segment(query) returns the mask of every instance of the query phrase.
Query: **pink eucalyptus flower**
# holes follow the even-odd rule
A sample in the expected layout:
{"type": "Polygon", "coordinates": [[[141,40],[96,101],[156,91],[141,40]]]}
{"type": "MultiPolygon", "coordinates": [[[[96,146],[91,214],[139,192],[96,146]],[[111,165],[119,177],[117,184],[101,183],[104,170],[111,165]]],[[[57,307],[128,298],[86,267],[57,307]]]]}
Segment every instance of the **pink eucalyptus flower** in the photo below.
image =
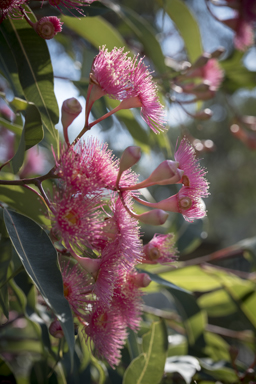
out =
{"type": "Polygon", "coordinates": [[[94,0],[48,0],[51,5],[56,7],[57,8],[61,11],[61,8],[58,6],[61,5],[67,8],[68,9],[75,9],[82,14],[83,14],[82,9],[81,11],[79,7],[90,5],[94,0]]]}
{"type": "Polygon", "coordinates": [[[206,216],[205,205],[201,197],[200,191],[199,191],[195,189],[184,186],[183,186],[177,194],[176,197],[178,212],[180,212],[183,216],[186,221],[193,222],[195,218],[196,219],[202,218],[206,216]]]}
{"type": "Polygon", "coordinates": [[[158,263],[162,264],[175,261],[177,258],[177,251],[174,247],[174,235],[170,233],[166,235],[155,234],[153,238],[149,243],[144,246],[144,250],[145,258],[144,262],[147,263],[154,264],[158,263]]]}
{"type": "Polygon", "coordinates": [[[27,2],[27,0],[1,0],[0,5],[0,23],[8,16],[13,18],[14,17],[20,17],[22,16],[19,7],[27,2]]]}
{"type": "Polygon", "coordinates": [[[73,312],[81,323],[84,316],[85,316],[88,310],[88,306],[91,305],[92,301],[89,295],[91,294],[92,288],[92,280],[90,276],[81,268],[79,264],[75,264],[69,260],[65,260],[61,259],[60,262],[62,278],[63,278],[63,285],[64,295],[67,300],[68,301],[73,312]]]}
{"type": "Polygon", "coordinates": [[[165,127],[164,126],[165,121],[163,107],[160,102],[157,93],[157,86],[147,68],[144,64],[142,58],[137,62],[137,58],[134,58],[133,63],[133,67],[129,78],[132,85],[132,89],[130,93],[131,100],[128,99],[127,102],[131,104],[130,108],[135,107],[141,107],[141,115],[144,120],[155,133],[159,133],[160,131],[164,131],[165,127]]]}
{"type": "Polygon", "coordinates": [[[235,32],[234,43],[235,47],[239,50],[244,51],[253,44],[254,40],[254,33],[252,24],[240,18],[237,22],[237,26],[235,32]]]}
{"type": "Polygon", "coordinates": [[[65,246],[70,252],[76,252],[76,248],[82,253],[87,247],[91,248],[91,244],[97,236],[100,236],[101,230],[101,223],[99,217],[99,213],[97,209],[101,203],[97,197],[92,197],[84,196],[80,194],[74,195],[67,190],[56,192],[54,196],[53,211],[51,214],[52,226],[52,233],[58,238],[62,239],[65,246]]]}
{"type": "Polygon", "coordinates": [[[135,278],[137,274],[134,270],[131,272],[127,272],[121,276],[120,275],[117,282],[115,285],[114,293],[111,305],[115,311],[119,313],[121,317],[123,322],[129,327],[134,330],[138,330],[141,318],[142,308],[142,298],[143,292],[139,290],[135,282],[135,278]]]}
{"type": "Polygon", "coordinates": [[[223,70],[221,69],[219,64],[217,60],[215,59],[210,59],[207,63],[207,64],[202,67],[202,78],[207,81],[210,85],[210,89],[213,90],[211,89],[217,90],[220,86],[223,80],[224,74],[223,70]]]}
{"type": "Polygon", "coordinates": [[[35,23],[32,24],[33,27],[38,35],[42,38],[47,40],[51,39],[58,33],[62,31],[62,28],[63,22],[59,22],[61,21],[56,17],[54,16],[50,16],[48,17],[43,17],[35,23]]]}
{"type": "Polygon", "coordinates": [[[207,181],[204,177],[206,173],[205,169],[200,166],[199,162],[196,158],[196,153],[194,148],[186,138],[183,138],[174,156],[175,160],[179,163],[178,168],[184,171],[181,181],[185,186],[195,189],[200,191],[200,197],[205,197],[209,195],[208,189],[209,185],[207,181]]]}
{"type": "Polygon", "coordinates": [[[93,308],[91,312],[87,317],[87,324],[84,329],[84,333],[87,339],[90,338],[94,345],[98,355],[106,359],[112,368],[118,364],[120,360],[121,356],[120,349],[124,346],[127,335],[125,324],[123,322],[121,317],[116,310],[117,309],[111,307],[107,308],[102,307],[100,304],[96,304],[93,308]]]}
{"type": "MultiPolygon", "coordinates": [[[[128,52],[124,53],[124,48],[114,48],[112,51],[108,52],[108,49],[104,45],[100,49],[99,54],[95,58],[93,62],[90,77],[91,83],[93,84],[93,88],[92,94],[96,89],[99,93],[99,97],[106,95],[114,99],[121,100],[127,97],[127,92],[129,92],[131,86],[130,83],[130,70],[132,61],[128,56],[128,52]]],[[[97,99],[93,97],[93,93],[90,98],[97,99]]]]}

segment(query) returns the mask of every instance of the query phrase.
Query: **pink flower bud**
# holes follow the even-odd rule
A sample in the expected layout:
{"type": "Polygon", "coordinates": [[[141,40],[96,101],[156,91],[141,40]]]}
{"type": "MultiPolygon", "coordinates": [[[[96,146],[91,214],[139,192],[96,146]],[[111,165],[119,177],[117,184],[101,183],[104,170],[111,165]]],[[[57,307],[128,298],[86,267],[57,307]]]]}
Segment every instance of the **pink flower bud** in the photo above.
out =
{"type": "Polygon", "coordinates": [[[44,17],[37,21],[33,26],[38,35],[44,39],[52,39],[57,33],[62,31],[62,27],[63,23],[56,17],[54,16],[50,16],[48,17],[44,17]]]}
{"type": "Polygon", "coordinates": [[[133,279],[132,279],[135,286],[137,286],[139,288],[144,288],[148,286],[151,282],[152,281],[148,274],[146,273],[138,273],[134,275],[133,274],[133,279]]]}
{"type": "Polygon", "coordinates": [[[137,215],[137,219],[145,223],[145,224],[154,225],[161,225],[165,223],[168,217],[168,213],[160,209],[154,209],[154,210],[146,212],[140,215],[137,215]]]}
{"type": "Polygon", "coordinates": [[[125,149],[122,155],[120,160],[119,171],[117,178],[116,184],[118,188],[119,181],[121,177],[122,173],[131,167],[139,161],[141,157],[141,151],[140,147],[134,146],[130,146],[125,149]]]}
{"type": "Polygon", "coordinates": [[[152,183],[156,184],[163,185],[174,183],[177,183],[182,178],[183,172],[182,170],[178,169],[179,163],[175,161],[169,160],[165,160],[153,171],[147,180],[148,183],[152,183]]]}
{"type": "Polygon", "coordinates": [[[61,326],[60,322],[56,319],[50,324],[49,331],[49,333],[54,337],[60,339],[64,337],[64,333],[61,326]]]}
{"type": "Polygon", "coordinates": [[[128,146],[124,151],[121,157],[120,162],[119,168],[121,173],[131,167],[139,161],[141,157],[141,151],[140,147],[136,146],[128,146]]]}
{"type": "Polygon", "coordinates": [[[62,116],[61,120],[64,128],[67,128],[82,111],[82,107],[79,101],[75,98],[71,98],[65,100],[62,105],[62,116]]]}
{"type": "Polygon", "coordinates": [[[208,53],[204,52],[192,65],[190,69],[191,70],[198,68],[200,68],[204,66],[208,62],[211,57],[212,56],[208,53]]]}
{"type": "Polygon", "coordinates": [[[211,110],[208,108],[205,109],[193,115],[194,119],[195,118],[202,121],[207,120],[211,118],[213,114],[212,110],[211,110]]]}
{"type": "Polygon", "coordinates": [[[85,257],[81,257],[77,255],[73,254],[74,257],[83,269],[92,274],[97,273],[100,267],[101,261],[100,259],[93,259],[85,257]]]}
{"type": "Polygon", "coordinates": [[[222,47],[217,48],[216,50],[211,53],[211,58],[217,59],[225,52],[225,48],[221,46],[222,47]]]}

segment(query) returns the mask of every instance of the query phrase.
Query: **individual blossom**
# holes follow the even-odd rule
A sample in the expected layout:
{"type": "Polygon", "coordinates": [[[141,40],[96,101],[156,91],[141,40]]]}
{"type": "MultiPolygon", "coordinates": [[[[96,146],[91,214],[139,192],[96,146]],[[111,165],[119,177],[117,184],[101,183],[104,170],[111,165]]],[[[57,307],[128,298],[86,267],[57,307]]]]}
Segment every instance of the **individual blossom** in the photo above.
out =
{"type": "Polygon", "coordinates": [[[237,21],[235,29],[234,44],[237,49],[241,51],[245,51],[248,47],[252,46],[254,41],[254,33],[252,24],[242,19],[237,19],[237,21]]]}
{"type": "Polygon", "coordinates": [[[157,93],[157,86],[152,77],[148,69],[144,64],[142,59],[138,60],[135,57],[133,60],[133,65],[129,79],[132,86],[130,94],[130,99],[128,98],[122,103],[126,102],[127,106],[126,107],[132,108],[141,107],[141,115],[144,120],[155,133],[159,133],[165,129],[164,124],[165,122],[163,106],[160,102],[157,93]]]}
{"type": "Polygon", "coordinates": [[[43,17],[35,23],[30,22],[30,23],[38,35],[42,38],[47,40],[51,39],[58,33],[62,31],[62,26],[63,24],[57,17],[53,16],[45,16],[47,17],[43,17]]]}
{"type": "Polygon", "coordinates": [[[59,6],[63,6],[67,8],[68,9],[75,9],[82,14],[83,14],[82,10],[79,8],[83,6],[90,5],[94,0],[48,0],[49,4],[55,7],[60,11],[62,11],[61,7],[59,6]]]}
{"type": "MultiPolygon", "coordinates": [[[[129,327],[135,331],[137,331],[141,320],[142,306],[142,298],[143,292],[139,288],[136,283],[136,278],[138,274],[133,270],[131,270],[119,276],[116,283],[111,304],[112,308],[118,312],[121,317],[123,322],[129,327]]],[[[144,286],[146,286],[151,282],[150,278],[145,282],[144,286]]]]}
{"type": "Polygon", "coordinates": [[[99,97],[106,95],[114,99],[121,100],[127,97],[127,92],[129,92],[131,86],[130,79],[131,59],[128,55],[129,51],[124,53],[124,48],[114,48],[110,53],[104,45],[99,49],[99,54],[95,58],[92,65],[90,76],[90,81],[92,85],[91,98],[94,102],[99,97]]]}
{"type": "Polygon", "coordinates": [[[162,264],[175,261],[177,258],[177,251],[174,245],[174,235],[170,233],[166,235],[155,234],[153,238],[149,243],[144,246],[144,251],[145,257],[143,262],[151,264],[155,264],[158,263],[162,264]]]}
{"type": "Polygon", "coordinates": [[[64,295],[67,300],[68,301],[73,312],[80,322],[82,322],[83,317],[86,316],[88,309],[93,301],[92,300],[89,295],[91,294],[92,288],[92,280],[90,276],[80,267],[80,265],[75,263],[71,260],[60,258],[61,274],[62,274],[64,295]]]}
{"type": "MultiPolygon", "coordinates": [[[[55,172],[60,177],[63,183],[63,188],[72,187],[75,191],[83,193],[83,195],[90,193],[98,193],[104,189],[115,190],[116,186],[116,182],[119,170],[119,162],[108,147],[107,143],[102,144],[96,139],[90,137],[87,141],[78,143],[69,147],[63,146],[60,151],[61,153],[58,159],[55,154],[56,168],[55,172]]],[[[129,169],[123,172],[120,184],[125,187],[134,183],[137,179],[137,175],[129,169]]]]}
{"type": "Polygon", "coordinates": [[[183,138],[179,146],[174,155],[175,160],[179,163],[178,168],[183,171],[183,175],[180,181],[186,186],[200,191],[198,195],[202,198],[208,196],[209,192],[208,193],[209,184],[205,178],[206,170],[200,166],[199,161],[196,157],[196,153],[194,148],[186,138],[183,138]]]}
{"type": "Polygon", "coordinates": [[[87,247],[91,248],[91,244],[94,240],[101,232],[101,228],[98,208],[100,208],[101,201],[95,196],[91,197],[78,194],[74,195],[67,190],[60,190],[55,192],[50,216],[52,223],[52,227],[51,232],[57,239],[61,239],[66,248],[71,252],[76,252],[76,250],[83,252],[87,247]]]}
{"type": "Polygon", "coordinates": [[[116,308],[110,307],[102,307],[100,303],[93,305],[91,312],[87,315],[84,329],[83,331],[87,341],[89,337],[95,347],[96,353],[101,357],[105,358],[113,369],[120,361],[121,355],[120,349],[124,346],[127,336],[126,327],[122,320],[122,318],[116,310],[116,308]]]}
{"type": "Polygon", "coordinates": [[[27,2],[27,0],[1,0],[0,5],[0,23],[8,16],[12,18],[17,17],[21,17],[22,15],[19,7],[27,2]]]}
{"type": "MultiPolygon", "coordinates": [[[[221,69],[219,64],[217,60],[213,58],[207,60],[207,61],[204,65],[200,66],[195,66],[195,68],[192,66],[191,70],[188,70],[186,77],[190,78],[194,78],[196,77],[201,78],[206,86],[208,86],[210,91],[216,91],[220,86],[223,80],[224,74],[223,70],[221,69]]],[[[193,85],[194,89],[200,91],[200,88],[193,85]]],[[[204,91],[202,88],[202,92],[208,91],[205,89],[204,91]]],[[[186,90],[186,85],[184,88],[185,92],[186,90]]]]}

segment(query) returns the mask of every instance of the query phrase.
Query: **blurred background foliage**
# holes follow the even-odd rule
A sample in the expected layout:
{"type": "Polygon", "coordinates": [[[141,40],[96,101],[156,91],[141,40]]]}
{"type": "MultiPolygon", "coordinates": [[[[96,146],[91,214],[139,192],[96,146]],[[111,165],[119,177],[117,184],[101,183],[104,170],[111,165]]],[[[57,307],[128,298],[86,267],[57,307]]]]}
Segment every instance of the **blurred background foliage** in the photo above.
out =
{"type": "MultiPolygon", "coordinates": [[[[91,134],[108,143],[118,157],[127,146],[134,143],[143,149],[143,157],[134,169],[144,179],[164,158],[172,158],[178,138],[186,135],[195,146],[202,165],[207,168],[211,194],[206,202],[208,217],[190,224],[175,214],[171,214],[166,224],[159,228],[142,227],[145,242],[149,241],[155,232],[174,232],[181,258],[170,266],[137,266],[150,274],[153,283],[145,290],[143,322],[137,335],[131,330],[122,355],[122,361],[115,371],[105,363],[92,356],[78,329],[76,337],[73,371],[71,368],[67,343],[58,342],[49,336],[47,328],[48,314],[42,298],[37,292],[33,283],[24,271],[9,279],[13,272],[22,270],[21,264],[11,243],[1,217],[0,304],[2,309],[0,332],[0,382],[16,383],[104,383],[108,384],[235,383],[255,383],[256,293],[255,276],[256,258],[256,194],[255,171],[256,124],[253,118],[249,122],[247,116],[255,116],[256,50],[254,46],[242,53],[234,48],[232,31],[211,17],[203,0],[149,0],[145,1],[123,0],[116,2],[105,0],[83,8],[87,17],[78,19],[64,8],[62,15],[45,1],[43,6],[37,1],[30,1],[29,6],[36,16],[59,15],[64,22],[63,31],[47,43],[53,67],[55,91],[59,106],[67,97],[78,97],[84,106],[91,64],[101,44],[109,48],[124,46],[133,53],[142,55],[159,85],[161,99],[166,108],[168,131],[156,136],[144,123],[137,110],[121,111],[93,128],[91,134]],[[173,101],[172,80],[177,74],[177,69],[185,62],[193,62],[204,52],[212,52],[221,46],[225,48],[219,62],[225,74],[223,83],[213,98],[207,101],[181,105],[173,101]],[[210,120],[201,121],[192,117],[203,108],[209,108],[214,112],[210,120]]],[[[0,186],[0,200],[42,225],[46,224],[41,205],[31,192],[20,187],[0,186]]],[[[16,68],[8,68],[12,76],[8,78],[2,61],[8,59],[3,37],[8,29],[7,23],[1,29],[1,86],[3,99],[16,113],[14,96],[23,98],[26,86],[18,87],[16,68]]],[[[53,163],[50,146],[57,137],[56,131],[49,128],[39,146],[45,155],[43,174],[48,171],[53,163]]],[[[148,199],[159,201],[176,192],[175,186],[153,186],[146,193],[148,199]]],[[[2,112],[0,125],[16,133],[16,150],[23,123],[19,114],[11,123],[2,112]]],[[[107,109],[115,107],[115,101],[103,97],[95,103],[92,112],[95,119],[101,116],[107,109]]],[[[83,125],[83,117],[79,118],[70,127],[71,139],[76,137],[83,125]]],[[[1,178],[7,180],[13,177],[11,169],[1,172],[1,178]]],[[[0,149],[4,151],[4,139],[1,135],[0,149]]],[[[222,6],[221,12],[228,15],[228,9],[222,6]]],[[[51,184],[47,182],[47,188],[52,189],[51,184]]],[[[142,206],[136,206],[138,213],[142,206]]]]}

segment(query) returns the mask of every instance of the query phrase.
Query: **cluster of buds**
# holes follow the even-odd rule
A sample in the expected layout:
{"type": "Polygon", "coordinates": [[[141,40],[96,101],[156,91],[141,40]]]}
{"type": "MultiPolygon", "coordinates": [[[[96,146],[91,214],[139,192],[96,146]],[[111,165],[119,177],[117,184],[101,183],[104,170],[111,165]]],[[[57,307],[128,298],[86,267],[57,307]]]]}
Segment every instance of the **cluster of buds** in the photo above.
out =
{"type": "MultiPolygon", "coordinates": [[[[212,115],[212,111],[208,108],[200,111],[194,114],[189,113],[184,107],[184,104],[194,103],[198,101],[206,101],[214,97],[222,82],[224,77],[224,73],[219,64],[218,59],[225,50],[221,47],[211,53],[204,53],[193,63],[185,62],[180,69],[180,74],[171,80],[171,89],[176,93],[169,99],[173,102],[177,102],[190,117],[201,121],[210,119],[212,115]],[[183,97],[178,97],[179,94],[183,97]]],[[[173,61],[166,59],[166,64],[173,67],[173,61]]]]}
{"type": "MultiPolygon", "coordinates": [[[[0,9],[0,24],[4,19],[8,17],[13,18],[24,18],[40,37],[46,40],[52,39],[57,33],[62,31],[62,27],[63,23],[55,16],[47,16],[43,17],[36,22],[32,22],[26,12],[24,5],[28,4],[29,0],[1,0],[0,9]]],[[[61,12],[61,6],[63,6],[70,10],[73,9],[77,10],[81,15],[84,15],[80,7],[91,4],[94,0],[48,0],[49,4],[57,8],[61,12]]],[[[44,0],[37,0],[42,2],[42,6],[43,4],[44,0]]]]}
{"type": "Polygon", "coordinates": [[[220,7],[224,5],[230,7],[234,12],[234,17],[227,19],[219,19],[212,11],[209,5],[210,0],[207,0],[206,2],[208,9],[214,18],[228,27],[234,31],[234,45],[236,49],[243,51],[248,47],[249,47],[253,44],[254,38],[253,25],[256,20],[256,0],[225,0],[225,4],[223,1],[214,1],[214,5],[220,7]]]}

